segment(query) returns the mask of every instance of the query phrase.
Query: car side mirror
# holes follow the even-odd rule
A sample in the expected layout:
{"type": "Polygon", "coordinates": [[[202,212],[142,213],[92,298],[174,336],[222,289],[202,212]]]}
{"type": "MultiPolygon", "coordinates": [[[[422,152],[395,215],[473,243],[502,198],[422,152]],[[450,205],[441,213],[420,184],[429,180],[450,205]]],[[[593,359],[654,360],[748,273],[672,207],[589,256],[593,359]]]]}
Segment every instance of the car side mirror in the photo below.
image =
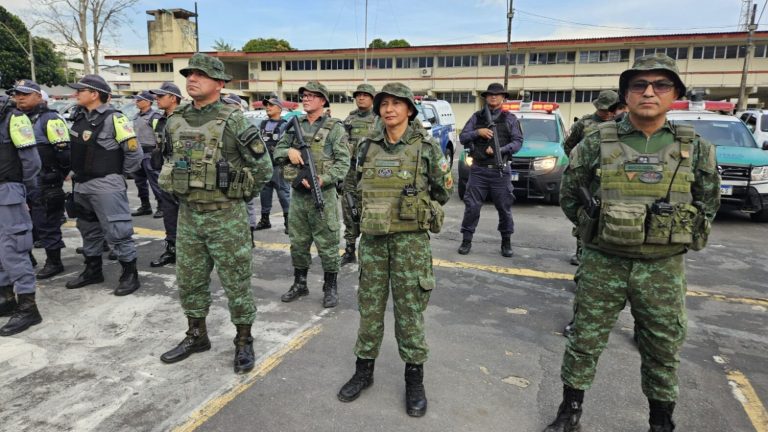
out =
{"type": "Polygon", "coordinates": [[[422,121],[422,125],[424,129],[429,130],[432,128],[432,124],[428,121],[422,121]]]}
{"type": "Polygon", "coordinates": [[[764,150],[768,150],[768,141],[764,141],[762,145],[762,149],[764,150]]]}

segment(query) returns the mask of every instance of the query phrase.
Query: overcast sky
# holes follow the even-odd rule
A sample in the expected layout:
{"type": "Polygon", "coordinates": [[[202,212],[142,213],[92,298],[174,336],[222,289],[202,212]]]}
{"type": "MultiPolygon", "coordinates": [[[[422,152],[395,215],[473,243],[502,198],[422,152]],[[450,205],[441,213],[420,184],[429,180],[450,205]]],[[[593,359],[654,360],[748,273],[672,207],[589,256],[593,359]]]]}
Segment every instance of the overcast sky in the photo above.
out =
{"type": "MultiPolygon", "coordinates": [[[[552,39],[647,34],[736,31],[740,20],[742,0],[567,0],[515,0],[512,40],[552,39]]],[[[297,49],[322,49],[364,47],[365,0],[254,0],[200,0],[197,5],[200,16],[200,46],[203,51],[210,50],[215,40],[221,39],[240,49],[250,38],[271,37],[286,39],[297,49]]],[[[506,40],[506,9],[508,0],[368,0],[368,39],[406,39],[413,45],[485,42],[502,42],[506,40]]],[[[120,30],[119,37],[104,41],[106,54],[148,53],[145,10],[161,8],[180,8],[194,10],[194,2],[187,0],[141,0],[130,15],[131,23],[120,30]]],[[[1,4],[29,24],[35,22],[34,13],[28,8],[36,0],[1,0],[1,4]]],[[[768,11],[759,22],[761,31],[768,21],[768,11]]],[[[33,32],[37,35],[45,36],[39,25],[33,32]]],[[[759,16],[765,2],[757,0],[759,16]]]]}

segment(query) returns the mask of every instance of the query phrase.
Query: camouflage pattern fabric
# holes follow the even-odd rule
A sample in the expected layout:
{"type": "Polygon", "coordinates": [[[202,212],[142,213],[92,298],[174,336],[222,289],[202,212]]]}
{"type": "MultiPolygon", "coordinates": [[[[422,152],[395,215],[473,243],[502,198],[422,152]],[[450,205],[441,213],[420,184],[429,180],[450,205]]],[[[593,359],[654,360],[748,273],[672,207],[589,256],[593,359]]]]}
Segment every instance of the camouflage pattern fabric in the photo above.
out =
{"type": "Polygon", "coordinates": [[[569,132],[568,138],[564,141],[563,146],[565,154],[569,156],[574,147],[575,148],[578,143],[584,139],[584,137],[597,128],[597,125],[604,121],[595,113],[583,116],[576,122],[572,126],[569,132]]]}
{"type": "Polygon", "coordinates": [[[323,188],[324,210],[324,218],[321,218],[319,213],[315,207],[312,195],[308,192],[293,190],[288,220],[291,257],[294,268],[301,269],[310,269],[311,261],[310,249],[313,240],[317,248],[324,272],[338,273],[340,266],[340,257],[338,252],[340,227],[338,214],[337,195],[335,188],[323,188]]]}
{"type": "Polygon", "coordinates": [[[199,212],[191,209],[184,203],[180,204],[176,248],[177,259],[176,276],[182,305],[186,316],[196,318],[206,318],[211,303],[210,284],[210,274],[215,265],[224,290],[227,296],[232,324],[238,325],[251,325],[255,319],[256,309],[250,283],[251,272],[251,254],[252,248],[250,230],[244,201],[238,201],[230,208],[206,212],[199,212]]]}
{"type": "MultiPolygon", "coordinates": [[[[374,126],[378,118],[372,111],[366,111],[354,110],[350,114],[344,121],[344,125],[349,135],[350,156],[357,155],[357,149],[360,141],[370,133],[374,126]]],[[[360,235],[359,223],[357,223],[352,219],[351,208],[347,205],[347,201],[342,199],[342,211],[345,228],[344,233],[344,237],[347,243],[353,244],[360,235]]],[[[343,193],[354,193],[356,189],[357,177],[356,166],[351,166],[343,182],[343,193]]],[[[360,92],[360,87],[366,84],[361,84],[358,89],[360,92]]]]}
{"type": "Polygon", "coordinates": [[[619,100],[619,94],[612,90],[604,90],[599,93],[598,97],[594,100],[592,102],[596,109],[601,110],[611,110],[618,104],[619,100]]]}
{"type": "Polygon", "coordinates": [[[670,74],[670,78],[675,82],[679,98],[686,94],[686,87],[680,78],[678,69],[675,60],[664,54],[660,53],[656,53],[637,58],[633,64],[632,68],[626,70],[620,75],[619,84],[619,94],[624,95],[626,94],[628,84],[632,77],[639,73],[650,71],[666,72],[670,74]]]}
{"type": "Polygon", "coordinates": [[[195,53],[190,59],[187,67],[181,69],[180,74],[186,77],[192,70],[199,70],[212,79],[228,82],[232,79],[232,76],[226,73],[223,62],[217,58],[201,53],[195,53]]]}
{"type": "Polygon", "coordinates": [[[389,294],[391,288],[394,307],[395,334],[401,359],[407,363],[422,364],[427,360],[429,351],[425,336],[423,313],[427,306],[431,291],[435,284],[432,266],[432,256],[428,232],[407,232],[381,236],[361,235],[359,256],[360,286],[358,293],[358,302],[360,314],[360,322],[357,340],[354,351],[357,358],[374,359],[378,356],[384,333],[384,315],[389,294]]]}

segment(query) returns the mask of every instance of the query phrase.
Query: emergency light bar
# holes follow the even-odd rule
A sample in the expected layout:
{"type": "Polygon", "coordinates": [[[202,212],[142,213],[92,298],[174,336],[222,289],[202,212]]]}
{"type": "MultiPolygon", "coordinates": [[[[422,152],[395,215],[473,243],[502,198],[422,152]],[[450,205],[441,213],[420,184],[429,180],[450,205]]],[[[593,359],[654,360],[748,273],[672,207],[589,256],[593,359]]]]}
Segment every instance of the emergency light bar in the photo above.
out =
{"type": "Polygon", "coordinates": [[[523,110],[528,111],[541,111],[549,113],[559,108],[559,103],[549,102],[534,101],[530,102],[514,101],[509,102],[502,103],[502,110],[507,111],[519,111],[523,110]]]}
{"type": "Polygon", "coordinates": [[[714,112],[723,111],[732,112],[735,107],[734,103],[722,101],[679,101],[681,100],[673,102],[671,109],[673,110],[694,111],[710,111],[714,112]]]}

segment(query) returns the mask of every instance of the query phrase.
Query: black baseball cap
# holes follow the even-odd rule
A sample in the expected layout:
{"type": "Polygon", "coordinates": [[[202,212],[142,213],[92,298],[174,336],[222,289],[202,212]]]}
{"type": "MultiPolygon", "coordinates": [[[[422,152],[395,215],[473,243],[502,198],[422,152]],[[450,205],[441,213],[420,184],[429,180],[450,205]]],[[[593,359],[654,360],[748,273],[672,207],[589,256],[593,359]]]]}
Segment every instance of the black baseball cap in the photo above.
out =
{"type": "Polygon", "coordinates": [[[170,94],[177,97],[182,98],[181,92],[178,86],[170,82],[163,82],[159,89],[155,89],[149,90],[149,93],[156,95],[170,94]]]}
{"type": "Polygon", "coordinates": [[[143,91],[136,95],[135,94],[135,98],[141,100],[145,100],[151,102],[155,101],[156,98],[151,92],[147,91],[143,91]]]}
{"type": "Polygon", "coordinates": [[[77,90],[82,89],[88,89],[96,91],[107,94],[111,94],[111,88],[107,82],[101,76],[94,74],[87,74],[76,83],[68,84],[68,86],[72,88],[77,90]]]}
{"type": "Polygon", "coordinates": [[[6,90],[6,94],[11,95],[18,93],[29,94],[34,92],[42,95],[42,91],[40,86],[35,82],[31,80],[24,79],[16,82],[11,89],[6,90]]]}

